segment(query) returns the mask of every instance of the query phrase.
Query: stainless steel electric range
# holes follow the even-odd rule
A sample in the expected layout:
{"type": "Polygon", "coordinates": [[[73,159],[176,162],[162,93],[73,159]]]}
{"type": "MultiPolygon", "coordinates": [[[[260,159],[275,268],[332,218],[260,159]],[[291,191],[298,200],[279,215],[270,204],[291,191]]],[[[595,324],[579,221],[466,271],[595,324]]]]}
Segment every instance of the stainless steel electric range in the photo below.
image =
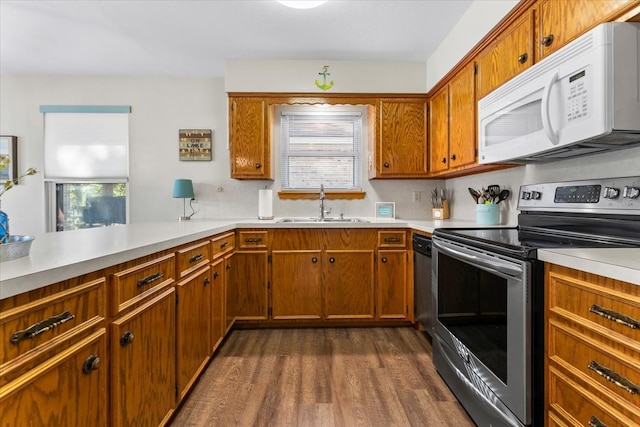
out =
{"type": "Polygon", "coordinates": [[[433,235],[433,304],[434,310],[433,355],[435,367],[478,426],[542,426],[544,422],[544,292],[543,262],[537,260],[537,251],[542,248],[575,247],[640,247],[640,177],[625,177],[527,185],[521,187],[518,196],[518,226],[509,228],[437,229],[433,235]]]}

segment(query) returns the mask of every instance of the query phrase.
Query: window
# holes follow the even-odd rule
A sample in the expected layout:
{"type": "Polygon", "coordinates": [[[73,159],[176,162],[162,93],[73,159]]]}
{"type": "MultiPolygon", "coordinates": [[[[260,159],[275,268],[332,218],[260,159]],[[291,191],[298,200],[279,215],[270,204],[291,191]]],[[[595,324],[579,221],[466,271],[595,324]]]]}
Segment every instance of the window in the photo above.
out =
{"type": "Polygon", "coordinates": [[[358,112],[328,112],[322,113],[302,111],[282,111],[281,116],[281,151],[282,186],[283,190],[299,190],[318,189],[322,183],[325,189],[352,190],[361,190],[362,114],[358,112]]]}
{"type": "Polygon", "coordinates": [[[40,111],[44,113],[44,146],[45,156],[44,175],[47,188],[48,204],[48,230],[60,231],[127,223],[127,191],[128,171],[129,115],[131,108],[127,106],[41,106],[40,111]]]}

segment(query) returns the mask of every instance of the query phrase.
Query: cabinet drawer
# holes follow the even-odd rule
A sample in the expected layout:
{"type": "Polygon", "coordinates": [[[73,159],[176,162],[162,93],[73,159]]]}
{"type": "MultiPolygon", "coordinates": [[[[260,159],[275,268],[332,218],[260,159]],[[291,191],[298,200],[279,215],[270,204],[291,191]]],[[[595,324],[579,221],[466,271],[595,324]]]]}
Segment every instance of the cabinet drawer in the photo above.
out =
{"type": "Polygon", "coordinates": [[[235,233],[233,232],[219,236],[218,236],[211,240],[212,255],[212,259],[214,260],[228,252],[233,250],[235,246],[235,233]]]}
{"type": "Polygon", "coordinates": [[[75,334],[95,326],[105,318],[106,312],[105,287],[106,280],[101,278],[55,294],[49,297],[40,299],[7,311],[0,313],[0,331],[2,342],[0,349],[0,369],[9,361],[28,352],[39,350],[46,344],[49,348],[57,343],[69,338],[75,334]]]}
{"type": "Polygon", "coordinates": [[[177,251],[177,269],[179,278],[185,277],[210,262],[210,241],[206,240],[186,247],[177,251]]]}
{"type": "Polygon", "coordinates": [[[622,427],[639,426],[637,413],[623,408],[616,409],[608,405],[596,396],[577,384],[557,369],[550,367],[549,372],[549,409],[569,425],[575,426],[604,425],[608,427],[622,427]],[[601,423],[593,422],[597,420],[601,423]]]}
{"type": "Polygon", "coordinates": [[[586,335],[571,327],[551,319],[549,330],[549,357],[556,363],[562,365],[565,369],[589,384],[599,393],[609,394],[614,393],[622,399],[637,407],[640,414],[640,352],[629,347],[624,349],[624,353],[601,342],[597,334],[593,337],[586,335]]]}
{"type": "Polygon", "coordinates": [[[549,271],[549,309],[553,313],[594,330],[599,330],[603,335],[610,336],[613,331],[620,341],[630,339],[640,342],[640,286],[591,275],[587,277],[594,280],[582,280],[551,271],[549,271]]]}
{"type": "Polygon", "coordinates": [[[114,274],[112,277],[112,293],[111,306],[112,314],[116,315],[137,304],[146,298],[152,295],[161,289],[172,284],[175,276],[175,254],[169,254],[150,261],[114,274]]]}
{"type": "Polygon", "coordinates": [[[406,231],[378,231],[378,247],[385,248],[402,248],[406,247],[406,231]]]}
{"type": "Polygon", "coordinates": [[[266,249],[268,246],[268,231],[238,231],[238,247],[241,249],[252,249],[261,248],[266,249]]]}

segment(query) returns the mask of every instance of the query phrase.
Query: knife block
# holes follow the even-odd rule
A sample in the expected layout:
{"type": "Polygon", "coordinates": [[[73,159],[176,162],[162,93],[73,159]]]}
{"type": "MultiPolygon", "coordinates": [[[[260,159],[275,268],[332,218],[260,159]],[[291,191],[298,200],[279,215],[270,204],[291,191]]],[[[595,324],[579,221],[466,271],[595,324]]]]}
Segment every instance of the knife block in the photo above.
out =
{"type": "Polygon", "coordinates": [[[432,218],[433,220],[437,220],[448,219],[449,217],[449,211],[448,200],[443,200],[442,203],[443,207],[441,208],[433,208],[432,211],[432,218]]]}

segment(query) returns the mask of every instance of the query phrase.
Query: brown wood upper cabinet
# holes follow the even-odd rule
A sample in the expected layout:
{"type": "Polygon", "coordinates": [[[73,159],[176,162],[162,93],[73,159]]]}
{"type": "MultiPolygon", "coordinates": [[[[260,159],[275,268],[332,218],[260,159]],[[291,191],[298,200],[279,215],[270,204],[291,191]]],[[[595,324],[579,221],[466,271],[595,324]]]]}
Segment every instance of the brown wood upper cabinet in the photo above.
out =
{"type": "Polygon", "coordinates": [[[538,19],[537,20],[536,37],[538,45],[537,60],[541,60],[580,35],[601,23],[613,20],[623,13],[640,5],[639,0],[568,0],[564,1],[552,0],[541,0],[536,3],[538,19]]]}
{"type": "MultiPolygon", "coordinates": [[[[495,42],[480,52],[476,59],[478,69],[477,82],[477,99],[482,98],[493,90],[532,65],[534,61],[534,11],[529,9],[504,31],[500,34],[495,42]]],[[[559,4],[566,4],[563,2],[553,1],[559,4]]]]}
{"type": "Polygon", "coordinates": [[[272,179],[271,173],[269,125],[269,112],[267,99],[263,97],[239,97],[229,96],[229,140],[231,171],[231,177],[238,179],[272,179]]]}
{"type": "Polygon", "coordinates": [[[418,98],[382,98],[377,101],[376,116],[375,139],[370,138],[368,169],[370,179],[377,178],[397,178],[426,177],[428,172],[427,155],[427,98],[422,96],[418,98]]]}
{"type": "Polygon", "coordinates": [[[429,140],[430,148],[429,168],[432,175],[447,172],[453,169],[475,163],[477,158],[476,139],[475,75],[474,64],[470,63],[457,74],[431,98],[429,113],[429,140]]]}

